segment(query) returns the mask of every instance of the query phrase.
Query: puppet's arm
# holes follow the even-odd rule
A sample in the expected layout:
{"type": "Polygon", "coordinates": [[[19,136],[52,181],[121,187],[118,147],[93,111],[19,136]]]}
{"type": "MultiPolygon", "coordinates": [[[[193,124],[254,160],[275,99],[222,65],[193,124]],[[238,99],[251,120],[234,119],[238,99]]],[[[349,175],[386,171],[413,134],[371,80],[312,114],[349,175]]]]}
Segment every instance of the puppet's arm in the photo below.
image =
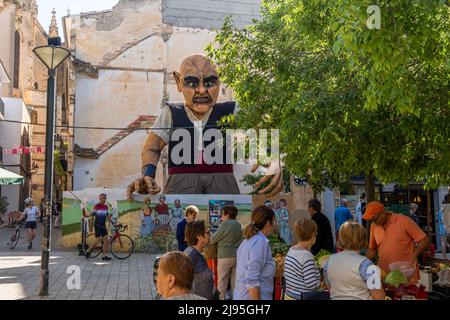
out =
{"type": "Polygon", "coordinates": [[[160,137],[152,132],[150,132],[147,139],[142,152],[142,178],[138,179],[129,185],[127,189],[127,197],[129,201],[133,201],[132,193],[136,191],[141,194],[156,194],[160,192],[161,188],[156,184],[155,179],[156,169],[162,150],[166,144],[160,137]]]}

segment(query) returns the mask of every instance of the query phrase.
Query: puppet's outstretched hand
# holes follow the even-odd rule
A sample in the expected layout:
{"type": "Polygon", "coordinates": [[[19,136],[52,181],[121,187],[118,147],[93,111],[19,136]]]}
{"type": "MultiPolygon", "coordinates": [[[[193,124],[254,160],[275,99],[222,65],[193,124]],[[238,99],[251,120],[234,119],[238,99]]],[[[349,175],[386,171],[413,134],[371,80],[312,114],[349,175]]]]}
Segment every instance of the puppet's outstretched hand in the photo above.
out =
{"type": "Polygon", "coordinates": [[[127,198],[129,201],[133,201],[133,192],[136,192],[140,194],[155,194],[160,193],[161,189],[157,184],[154,178],[153,178],[149,176],[145,176],[136,180],[128,186],[127,191],[127,198]]]}
{"type": "MultiPolygon", "coordinates": [[[[270,180],[270,183],[258,192],[258,194],[272,196],[278,194],[283,189],[283,185],[282,172],[279,160],[274,160],[262,166],[266,169],[264,169],[264,176],[255,184],[255,188],[256,188],[270,180]]],[[[260,166],[259,164],[254,164],[250,172],[254,173],[260,166]]]]}

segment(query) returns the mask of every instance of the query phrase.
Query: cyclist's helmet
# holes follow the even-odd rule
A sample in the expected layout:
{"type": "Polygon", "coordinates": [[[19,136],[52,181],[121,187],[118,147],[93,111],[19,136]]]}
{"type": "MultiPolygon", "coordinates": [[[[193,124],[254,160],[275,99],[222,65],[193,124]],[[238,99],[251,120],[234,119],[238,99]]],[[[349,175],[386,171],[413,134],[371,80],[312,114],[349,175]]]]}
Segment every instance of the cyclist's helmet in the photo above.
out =
{"type": "Polygon", "coordinates": [[[33,204],[33,199],[32,198],[29,198],[25,199],[25,205],[33,204]]]}

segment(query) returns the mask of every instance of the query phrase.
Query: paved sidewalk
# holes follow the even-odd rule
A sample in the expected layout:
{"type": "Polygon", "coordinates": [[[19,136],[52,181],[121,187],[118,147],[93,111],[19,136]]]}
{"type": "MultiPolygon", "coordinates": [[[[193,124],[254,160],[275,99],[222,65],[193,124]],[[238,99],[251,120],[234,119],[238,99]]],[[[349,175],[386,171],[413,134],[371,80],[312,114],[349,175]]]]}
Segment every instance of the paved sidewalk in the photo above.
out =
{"type": "MultiPolygon", "coordinates": [[[[33,242],[33,246],[31,250],[26,249],[28,245],[27,238],[27,230],[22,227],[19,241],[14,251],[23,252],[36,252],[36,253],[41,251],[41,244],[42,242],[44,225],[40,223],[37,223],[36,237],[33,242]]],[[[9,228],[6,223],[0,227],[0,252],[12,252],[9,247],[10,238],[14,230],[13,228],[9,228]]],[[[57,249],[56,245],[61,236],[61,229],[52,227],[52,233],[51,237],[52,246],[55,250],[68,251],[73,251],[73,249],[63,249],[65,248],[57,249]]]]}
{"type": "Polygon", "coordinates": [[[0,299],[7,300],[27,299],[38,300],[42,299],[61,300],[153,300],[156,291],[153,281],[153,265],[156,255],[139,253],[135,253],[129,258],[125,260],[119,260],[114,258],[110,261],[103,261],[99,258],[86,260],[84,256],[79,256],[74,252],[51,252],[50,271],[49,296],[39,297],[40,279],[40,252],[13,252],[0,252],[0,299]],[[79,266],[81,273],[81,289],[68,290],[67,281],[71,275],[67,273],[67,268],[72,265],[79,266]]]}

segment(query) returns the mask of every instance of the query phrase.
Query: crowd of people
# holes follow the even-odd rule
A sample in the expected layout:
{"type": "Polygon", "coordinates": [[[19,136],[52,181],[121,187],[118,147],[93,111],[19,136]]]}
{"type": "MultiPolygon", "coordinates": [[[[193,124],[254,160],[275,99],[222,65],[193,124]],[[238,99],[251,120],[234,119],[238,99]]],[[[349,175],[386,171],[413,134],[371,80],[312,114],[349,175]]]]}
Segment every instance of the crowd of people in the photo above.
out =
{"type": "MultiPolygon", "coordinates": [[[[391,263],[405,261],[417,271],[408,280],[410,284],[417,284],[419,279],[418,258],[429,246],[429,238],[411,217],[387,211],[382,203],[374,201],[367,204],[362,194],[354,217],[348,208],[348,201],[343,200],[335,212],[336,242],[333,237],[331,224],[327,216],[323,214],[320,201],[312,198],[308,203],[309,218],[301,218],[296,221],[293,230],[295,240],[286,255],[284,269],[285,287],[283,300],[385,300],[385,293],[381,283],[383,275],[389,272],[391,263]],[[316,264],[314,256],[323,249],[332,253],[321,270],[316,264]]],[[[239,211],[233,206],[225,206],[222,210],[221,223],[217,232],[212,237],[204,222],[195,220],[198,210],[192,208],[185,213],[185,218],[178,223],[177,235],[180,251],[167,253],[161,259],[158,271],[157,282],[158,293],[165,299],[182,299],[199,300],[203,299],[270,300],[274,298],[274,280],[276,268],[268,238],[275,229],[281,235],[280,216],[276,212],[277,207],[267,202],[262,206],[256,207],[251,214],[251,223],[244,229],[236,219],[239,211]],[[218,285],[214,290],[214,277],[202,253],[207,244],[214,244],[218,246],[218,285]]],[[[450,217],[450,195],[447,195],[439,214],[444,256],[450,217]]]]}

